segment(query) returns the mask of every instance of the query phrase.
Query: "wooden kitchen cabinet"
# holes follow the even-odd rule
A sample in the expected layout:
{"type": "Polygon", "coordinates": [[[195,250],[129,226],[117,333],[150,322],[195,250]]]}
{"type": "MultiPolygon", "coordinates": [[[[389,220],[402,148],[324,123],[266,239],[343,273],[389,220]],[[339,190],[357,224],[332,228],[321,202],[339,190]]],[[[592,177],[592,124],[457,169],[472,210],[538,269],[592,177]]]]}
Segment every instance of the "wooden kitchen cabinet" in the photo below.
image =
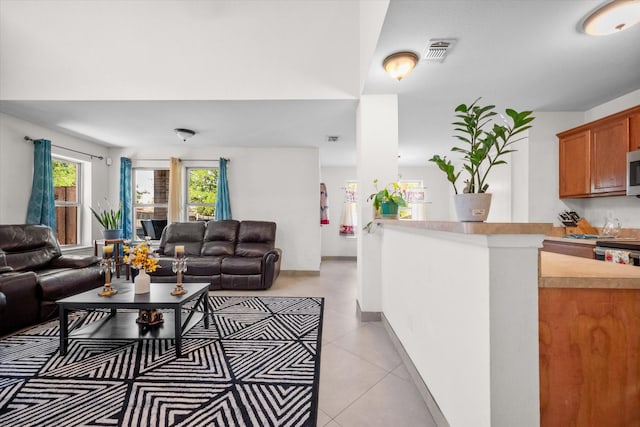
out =
{"type": "Polygon", "coordinates": [[[606,193],[624,195],[626,191],[626,154],[629,150],[629,117],[604,122],[590,129],[591,135],[591,194],[606,193]]]}
{"type": "Polygon", "coordinates": [[[640,105],[606,117],[557,134],[559,141],[559,198],[578,198],[626,195],[626,152],[640,149],[640,105]]]}
{"type": "Polygon", "coordinates": [[[561,198],[568,197],[573,197],[586,196],[590,194],[590,132],[588,129],[560,136],[559,143],[559,194],[561,198]]]}
{"type": "Polygon", "coordinates": [[[629,151],[640,150],[640,111],[633,113],[629,117],[629,151]]]}

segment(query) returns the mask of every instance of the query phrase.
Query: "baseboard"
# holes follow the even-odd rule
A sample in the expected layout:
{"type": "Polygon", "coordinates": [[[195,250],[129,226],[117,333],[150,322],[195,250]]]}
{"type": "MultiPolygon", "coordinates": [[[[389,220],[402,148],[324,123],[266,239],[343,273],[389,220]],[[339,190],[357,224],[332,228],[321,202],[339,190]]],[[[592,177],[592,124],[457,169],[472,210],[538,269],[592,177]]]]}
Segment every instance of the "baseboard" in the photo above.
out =
{"type": "Polygon", "coordinates": [[[381,320],[390,338],[404,363],[411,378],[425,402],[435,422],[438,427],[451,427],[442,412],[416,368],[393,329],[384,315],[383,313],[381,316],[381,320]]]}
{"type": "Polygon", "coordinates": [[[382,313],[380,312],[362,311],[358,300],[356,300],[356,304],[357,318],[362,322],[369,322],[380,321],[382,317],[382,313]]]}
{"type": "Polygon", "coordinates": [[[322,256],[320,261],[357,261],[357,257],[355,256],[322,256]]]}
{"type": "Polygon", "coordinates": [[[305,276],[318,276],[320,275],[320,271],[310,270],[281,270],[279,275],[288,276],[298,276],[296,277],[305,276]]]}

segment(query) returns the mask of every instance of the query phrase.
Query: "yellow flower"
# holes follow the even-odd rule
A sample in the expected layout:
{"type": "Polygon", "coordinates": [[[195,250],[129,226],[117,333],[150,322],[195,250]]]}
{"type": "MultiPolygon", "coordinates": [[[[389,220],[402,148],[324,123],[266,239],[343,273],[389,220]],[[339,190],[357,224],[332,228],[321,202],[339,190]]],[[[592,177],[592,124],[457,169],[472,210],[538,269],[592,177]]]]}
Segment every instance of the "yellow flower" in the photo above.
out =
{"type": "Polygon", "coordinates": [[[126,263],[130,264],[133,268],[139,269],[143,269],[148,272],[156,271],[158,267],[158,260],[150,253],[150,249],[147,243],[145,242],[131,248],[124,245],[124,250],[126,254],[123,259],[126,263]]]}

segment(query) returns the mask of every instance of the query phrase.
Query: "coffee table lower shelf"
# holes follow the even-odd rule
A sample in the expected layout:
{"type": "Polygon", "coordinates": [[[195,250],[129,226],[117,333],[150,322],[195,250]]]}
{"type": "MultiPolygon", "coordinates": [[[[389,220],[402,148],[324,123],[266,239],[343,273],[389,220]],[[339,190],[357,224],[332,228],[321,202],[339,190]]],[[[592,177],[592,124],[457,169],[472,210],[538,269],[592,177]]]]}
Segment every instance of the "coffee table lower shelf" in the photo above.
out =
{"type": "MultiPolygon", "coordinates": [[[[175,330],[174,326],[175,318],[173,311],[169,310],[163,312],[164,323],[152,327],[136,323],[138,312],[127,312],[119,311],[114,315],[110,315],[74,330],[69,333],[68,339],[130,339],[134,340],[157,339],[175,339],[175,330]]],[[[189,320],[182,325],[182,333],[183,335],[196,325],[204,317],[203,313],[194,313],[189,320]]]]}

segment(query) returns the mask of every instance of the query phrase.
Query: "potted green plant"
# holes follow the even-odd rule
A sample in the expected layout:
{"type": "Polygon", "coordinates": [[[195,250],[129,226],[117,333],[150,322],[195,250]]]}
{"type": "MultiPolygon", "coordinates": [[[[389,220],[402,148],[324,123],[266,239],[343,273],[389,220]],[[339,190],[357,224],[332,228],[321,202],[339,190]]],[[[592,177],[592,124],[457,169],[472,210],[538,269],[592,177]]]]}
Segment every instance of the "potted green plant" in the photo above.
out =
{"type": "Polygon", "coordinates": [[[121,210],[120,206],[117,210],[110,208],[103,209],[101,208],[97,211],[90,207],[90,209],[94,216],[104,229],[103,230],[103,235],[104,239],[118,239],[122,237],[121,220],[121,210]]]}
{"type": "Polygon", "coordinates": [[[367,201],[373,200],[373,204],[375,212],[383,217],[396,218],[398,214],[398,206],[406,206],[406,201],[403,199],[400,186],[397,182],[390,183],[380,190],[378,188],[378,180],[375,178],[374,183],[375,192],[368,197],[367,201]]]}
{"type": "Polygon", "coordinates": [[[510,123],[505,120],[505,124],[495,123],[492,118],[497,115],[494,105],[480,106],[477,102],[482,98],[478,98],[471,105],[461,104],[455,108],[457,121],[453,122],[455,132],[454,137],[465,144],[461,146],[453,146],[450,151],[463,154],[462,170],[458,171],[449,159],[445,156],[434,155],[429,161],[436,163],[441,170],[445,173],[455,192],[455,205],[459,221],[485,221],[488,215],[491,201],[491,194],[487,192],[489,185],[486,178],[494,166],[507,163],[503,156],[514,151],[513,144],[525,138],[522,133],[530,128],[533,120],[532,111],[524,111],[520,112],[507,108],[504,113],[510,118],[510,123]],[[456,183],[463,170],[468,174],[463,191],[459,193],[456,183]]]}

